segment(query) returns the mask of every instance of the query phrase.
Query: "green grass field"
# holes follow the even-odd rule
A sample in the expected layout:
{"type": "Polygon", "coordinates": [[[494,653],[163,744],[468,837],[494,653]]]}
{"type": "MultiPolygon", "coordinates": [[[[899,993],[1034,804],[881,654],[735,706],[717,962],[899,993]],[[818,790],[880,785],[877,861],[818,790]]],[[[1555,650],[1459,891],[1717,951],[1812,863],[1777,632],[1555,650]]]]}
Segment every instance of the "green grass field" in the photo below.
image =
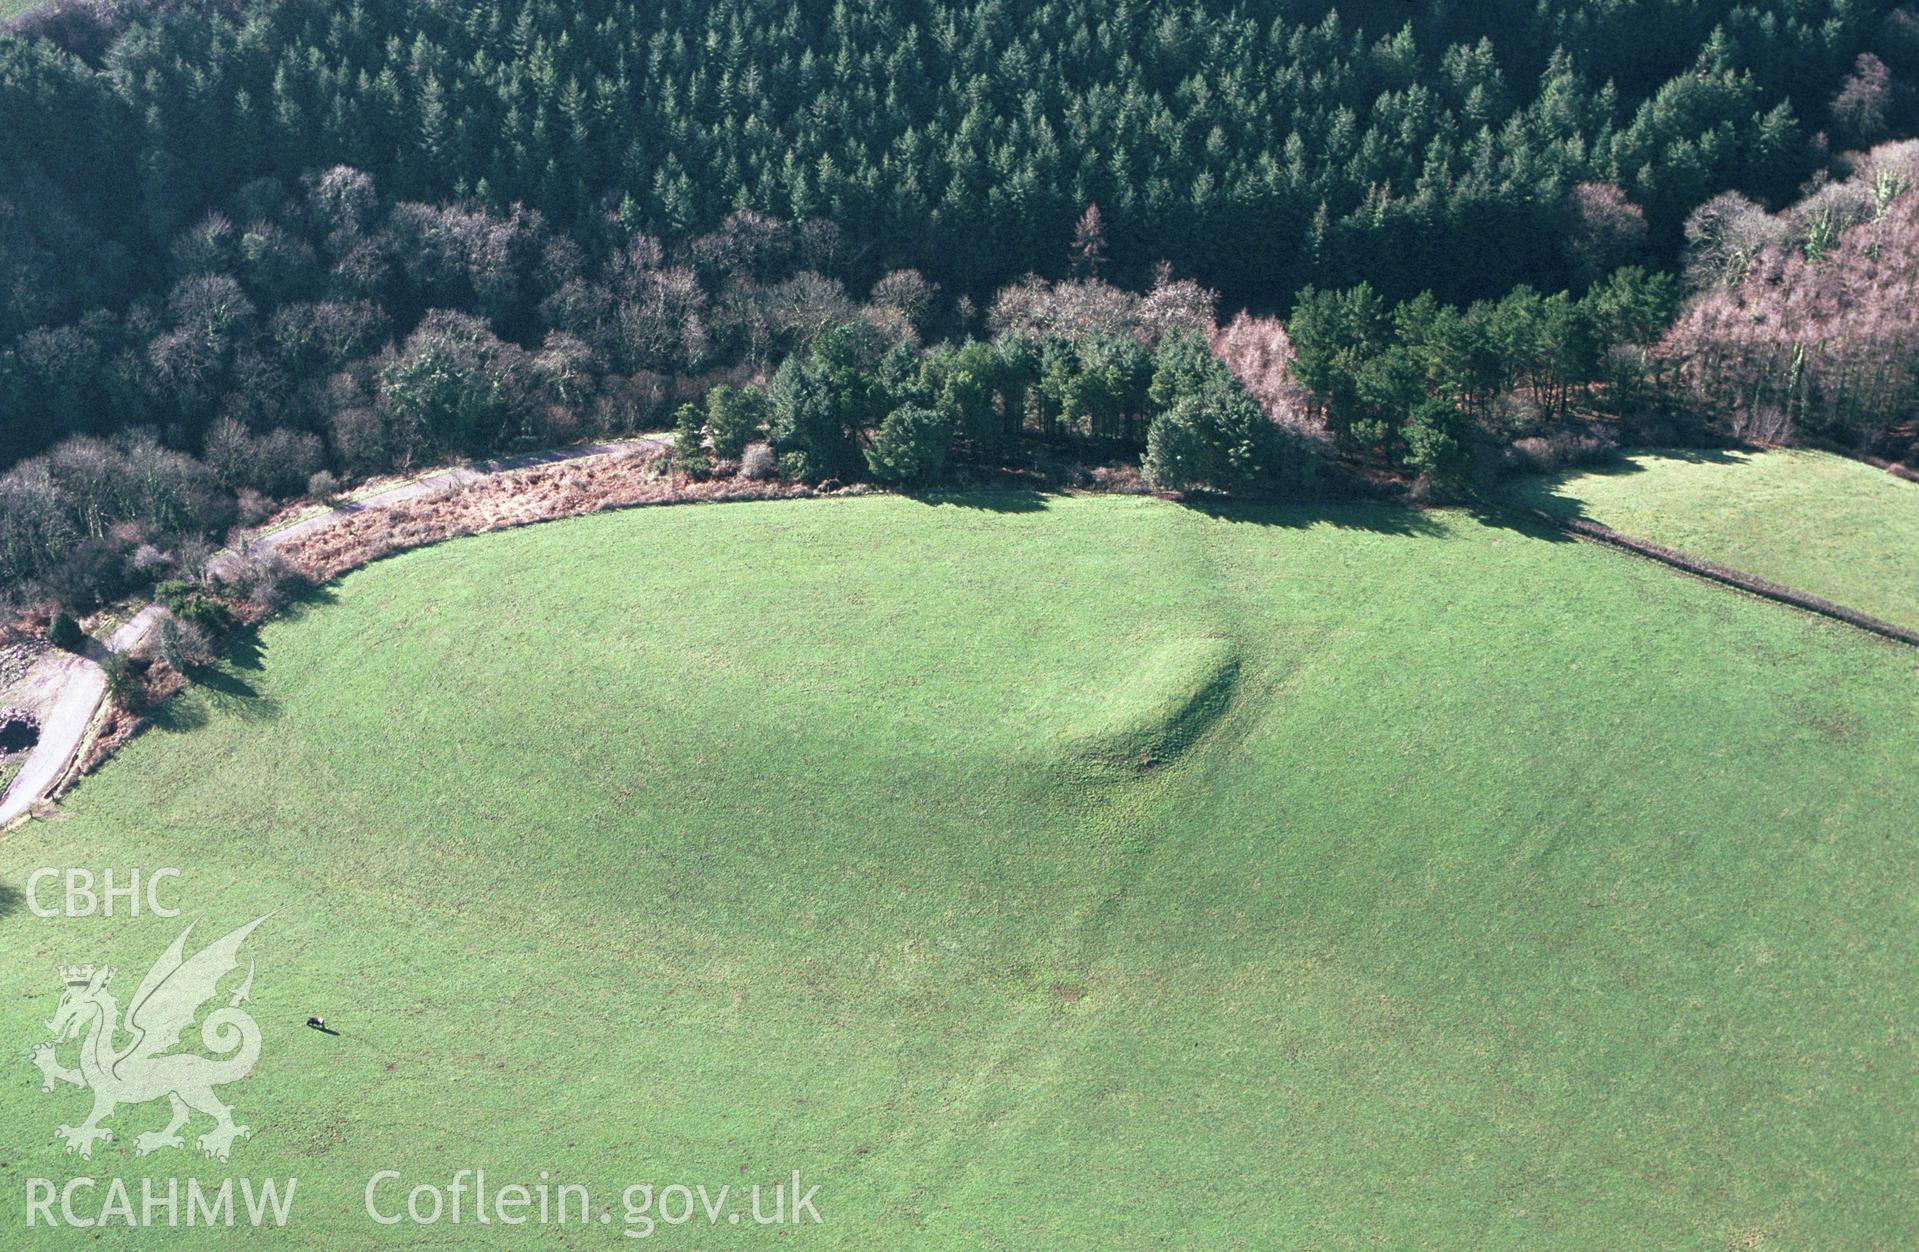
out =
{"type": "Polygon", "coordinates": [[[1801,589],[1897,624],[1919,628],[1919,486],[1860,462],[1817,451],[1779,450],[1761,453],[1646,451],[1629,454],[1623,466],[1523,481],[1521,498],[1551,510],[1578,513],[1620,531],[1801,589]]]}
{"type": "MultiPolygon", "coordinates": [[[[1149,499],[999,497],[936,505],[892,498],[640,510],[509,532],[400,556],[349,576],[281,623],[44,820],[0,841],[0,1081],[9,1246],[72,1246],[95,1232],[21,1228],[27,1178],[298,1177],[285,1243],[316,1247],[620,1246],[625,1184],[770,1185],[801,1169],[823,1219],[785,1236],[817,1247],[1908,1246],[1919,1239],[1919,830],[1919,694],[1912,651],[1601,549],[1445,515],[1369,507],[1208,514],[1149,499]],[[255,1133],[224,1167],[129,1148],[167,1119],[160,1103],[121,1110],[92,1162],[63,1155],[53,1129],[86,1115],[84,1092],[43,1093],[26,1057],[56,1006],[58,962],[111,961],[128,992],[189,917],[204,940],[272,911],[248,945],[265,1050],[252,1077],[223,1091],[255,1133]],[[472,1166],[503,1182],[583,1181],[612,1222],[572,1228],[375,1227],[363,1213],[368,1178],[399,1170],[381,1205],[472,1166]],[[21,904],[26,877],[43,866],[180,867],[180,918],[37,918],[21,904]],[[300,1027],[321,1012],[340,1038],[300,1027]]],[[[774,1230],[704,1226],[657,1234],[726,1244],[774,1230]]],[[[144,1245],[209,1242],[185,1229],[139,1232],[144,1245]]]]}

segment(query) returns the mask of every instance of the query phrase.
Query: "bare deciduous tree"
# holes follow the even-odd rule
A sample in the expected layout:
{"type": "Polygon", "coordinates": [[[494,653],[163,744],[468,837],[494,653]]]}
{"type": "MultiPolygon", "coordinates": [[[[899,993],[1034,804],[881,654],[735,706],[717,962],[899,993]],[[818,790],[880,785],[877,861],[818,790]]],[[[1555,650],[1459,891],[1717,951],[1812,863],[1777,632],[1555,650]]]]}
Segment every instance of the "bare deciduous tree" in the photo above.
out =
{"type": "Polygon", "coordinates": [[[1645,247],[1648,231],[1644,212],[1615,183],[1585,182],[1577,184],[1568,195],[1569,226],[1566,243],[1569,261],[1580,284],[1590,285],[1622,266],[1636,262],[1645,247]]]}
{"type": "Polygon", "coordinates": [[[1858,220],[1863,203],[1878,204],[1881,186],[1895,186],[1901,153],[1894,148],[1863,164],[1850,190],[1828,188],[1780,217],[1758,222],[1750,205],[1739,205],[1708,236],[1713,246],[1711,268],[1721,275],[1693,298],[1661,343],[1658,355],[1673,366],[1695,402],[1722,415],[1737,435],[1782,443],[1806,433],[1869,448],[1919,407],[1919,195],[1898,190],[1870,220],[1858,220]],[[1833,217],[1843,210],[1848,223],[1816,248],[1799,237],[1791,222],[1833,217]]]}
{"type": "Polygon", "coordinates": [[[1295,354],[1282,322],[1276,317],[1255,317],[1243,311],[1212,337],[1212,348],[1270,419],[1299,429],[1313,425],[1309,417],[1309,398],[1289,370],[1295,354]]]}

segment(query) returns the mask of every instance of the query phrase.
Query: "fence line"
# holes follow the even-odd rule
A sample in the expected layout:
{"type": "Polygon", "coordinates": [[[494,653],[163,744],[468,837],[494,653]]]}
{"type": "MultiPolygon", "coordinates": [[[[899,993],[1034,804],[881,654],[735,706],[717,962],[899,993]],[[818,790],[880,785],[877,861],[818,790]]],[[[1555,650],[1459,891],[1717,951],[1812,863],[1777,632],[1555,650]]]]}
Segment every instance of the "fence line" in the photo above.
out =
{"type": "Polygon", "coordinates": [[[1589,519],[1556,517],[1543,510],[1534,509],[1529,512],[1550,526],[1594,542],[1638,555],[1698,577],[1740,589],[1754,595],[1848,624],[1864,631],[1914,647],[1919,647],[1919,631],[1896,625],[1811,594],[1619,532],[1589,519]]]}

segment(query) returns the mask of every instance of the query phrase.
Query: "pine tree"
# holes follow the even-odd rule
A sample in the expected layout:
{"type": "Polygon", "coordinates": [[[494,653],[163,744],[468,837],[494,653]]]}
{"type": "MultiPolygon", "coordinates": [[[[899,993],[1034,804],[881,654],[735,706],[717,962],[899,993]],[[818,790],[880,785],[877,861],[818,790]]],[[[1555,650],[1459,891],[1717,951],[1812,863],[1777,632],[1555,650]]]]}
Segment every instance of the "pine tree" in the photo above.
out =
{"type": "Polygon", "coordinates": [[[1070,247],[1071,267],[1076,278],[1098,279],[1107,265],[1108,245],[1103,218],[1098,203],[1090,203],[1078,220],[1070,247]]]}

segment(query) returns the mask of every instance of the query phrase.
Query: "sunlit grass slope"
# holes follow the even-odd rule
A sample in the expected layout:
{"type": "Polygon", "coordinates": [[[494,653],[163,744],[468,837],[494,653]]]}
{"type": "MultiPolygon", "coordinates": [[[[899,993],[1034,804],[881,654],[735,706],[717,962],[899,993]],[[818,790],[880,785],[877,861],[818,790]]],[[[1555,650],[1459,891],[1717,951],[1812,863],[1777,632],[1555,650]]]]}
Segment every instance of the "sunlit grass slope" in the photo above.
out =
{"type": "MultiPolygon", "coordinates": [[[[281,623],[44,821],[0,842],[0,1040],[6,1049],[0,1181],[17,1205],[27,1177],[298,1176],[289,1227],[245,1246],[619,1246],[624,1184],[770,1185],[801,1169],[824,1218],[786,1241],[847,1247],[1908,1245],[1919,1237],[1919,981],[1919,699],[1913,652],[1603,550],[1449,516],[1370,508],[1208,514],[1149,499],[988,497],[943,505],[879,498],[636,511],[470,539],[375,564],[281,623]],[[225,1166],[131,1155],[132,1136],[166,1120],[159,1103],[122,1110],[93,1162],[63,1156],[53,1128],[85,1116],[83,1092],[43,1095],[26,1057],[59,998],[56,962],[111,961],[128,992],[187,919],[39,919],[18,898],[35,866],[181,866],[175,896],[206,938],[272,911],[250,943],[265,1051],[252,1077],[225,1090],[254,1132],[225,1166]],[[492,1181],[582,1180],[617,1220],[585,1229],[375,1228],[361,1197],[376,1170],[437,1185],[474,1166],[492,1181]],[[340,1038],[300,1027],[321,1012],[340,1038]]],[[[729,1243],[775,1233],[750,1224],[659,1234],[729,1243]]],[[[144,1231],[144,1245],[202,1246],[204,1233],[144,1231]]],[[[89,1242],[13,1225],[29,1247],[89,1242]]]]}
{"type": "Polygon", "coordinates": [[[1919,486],[1857,461],[1813,450],[1691,452],[1650,450],[1629,455],[1623,466],[1527,481],[1522,489],[1526,499],[1554,510],[1581,514],[1615,529],[1810,592],[1897,624],[1919,628],[1919,486]]]}

